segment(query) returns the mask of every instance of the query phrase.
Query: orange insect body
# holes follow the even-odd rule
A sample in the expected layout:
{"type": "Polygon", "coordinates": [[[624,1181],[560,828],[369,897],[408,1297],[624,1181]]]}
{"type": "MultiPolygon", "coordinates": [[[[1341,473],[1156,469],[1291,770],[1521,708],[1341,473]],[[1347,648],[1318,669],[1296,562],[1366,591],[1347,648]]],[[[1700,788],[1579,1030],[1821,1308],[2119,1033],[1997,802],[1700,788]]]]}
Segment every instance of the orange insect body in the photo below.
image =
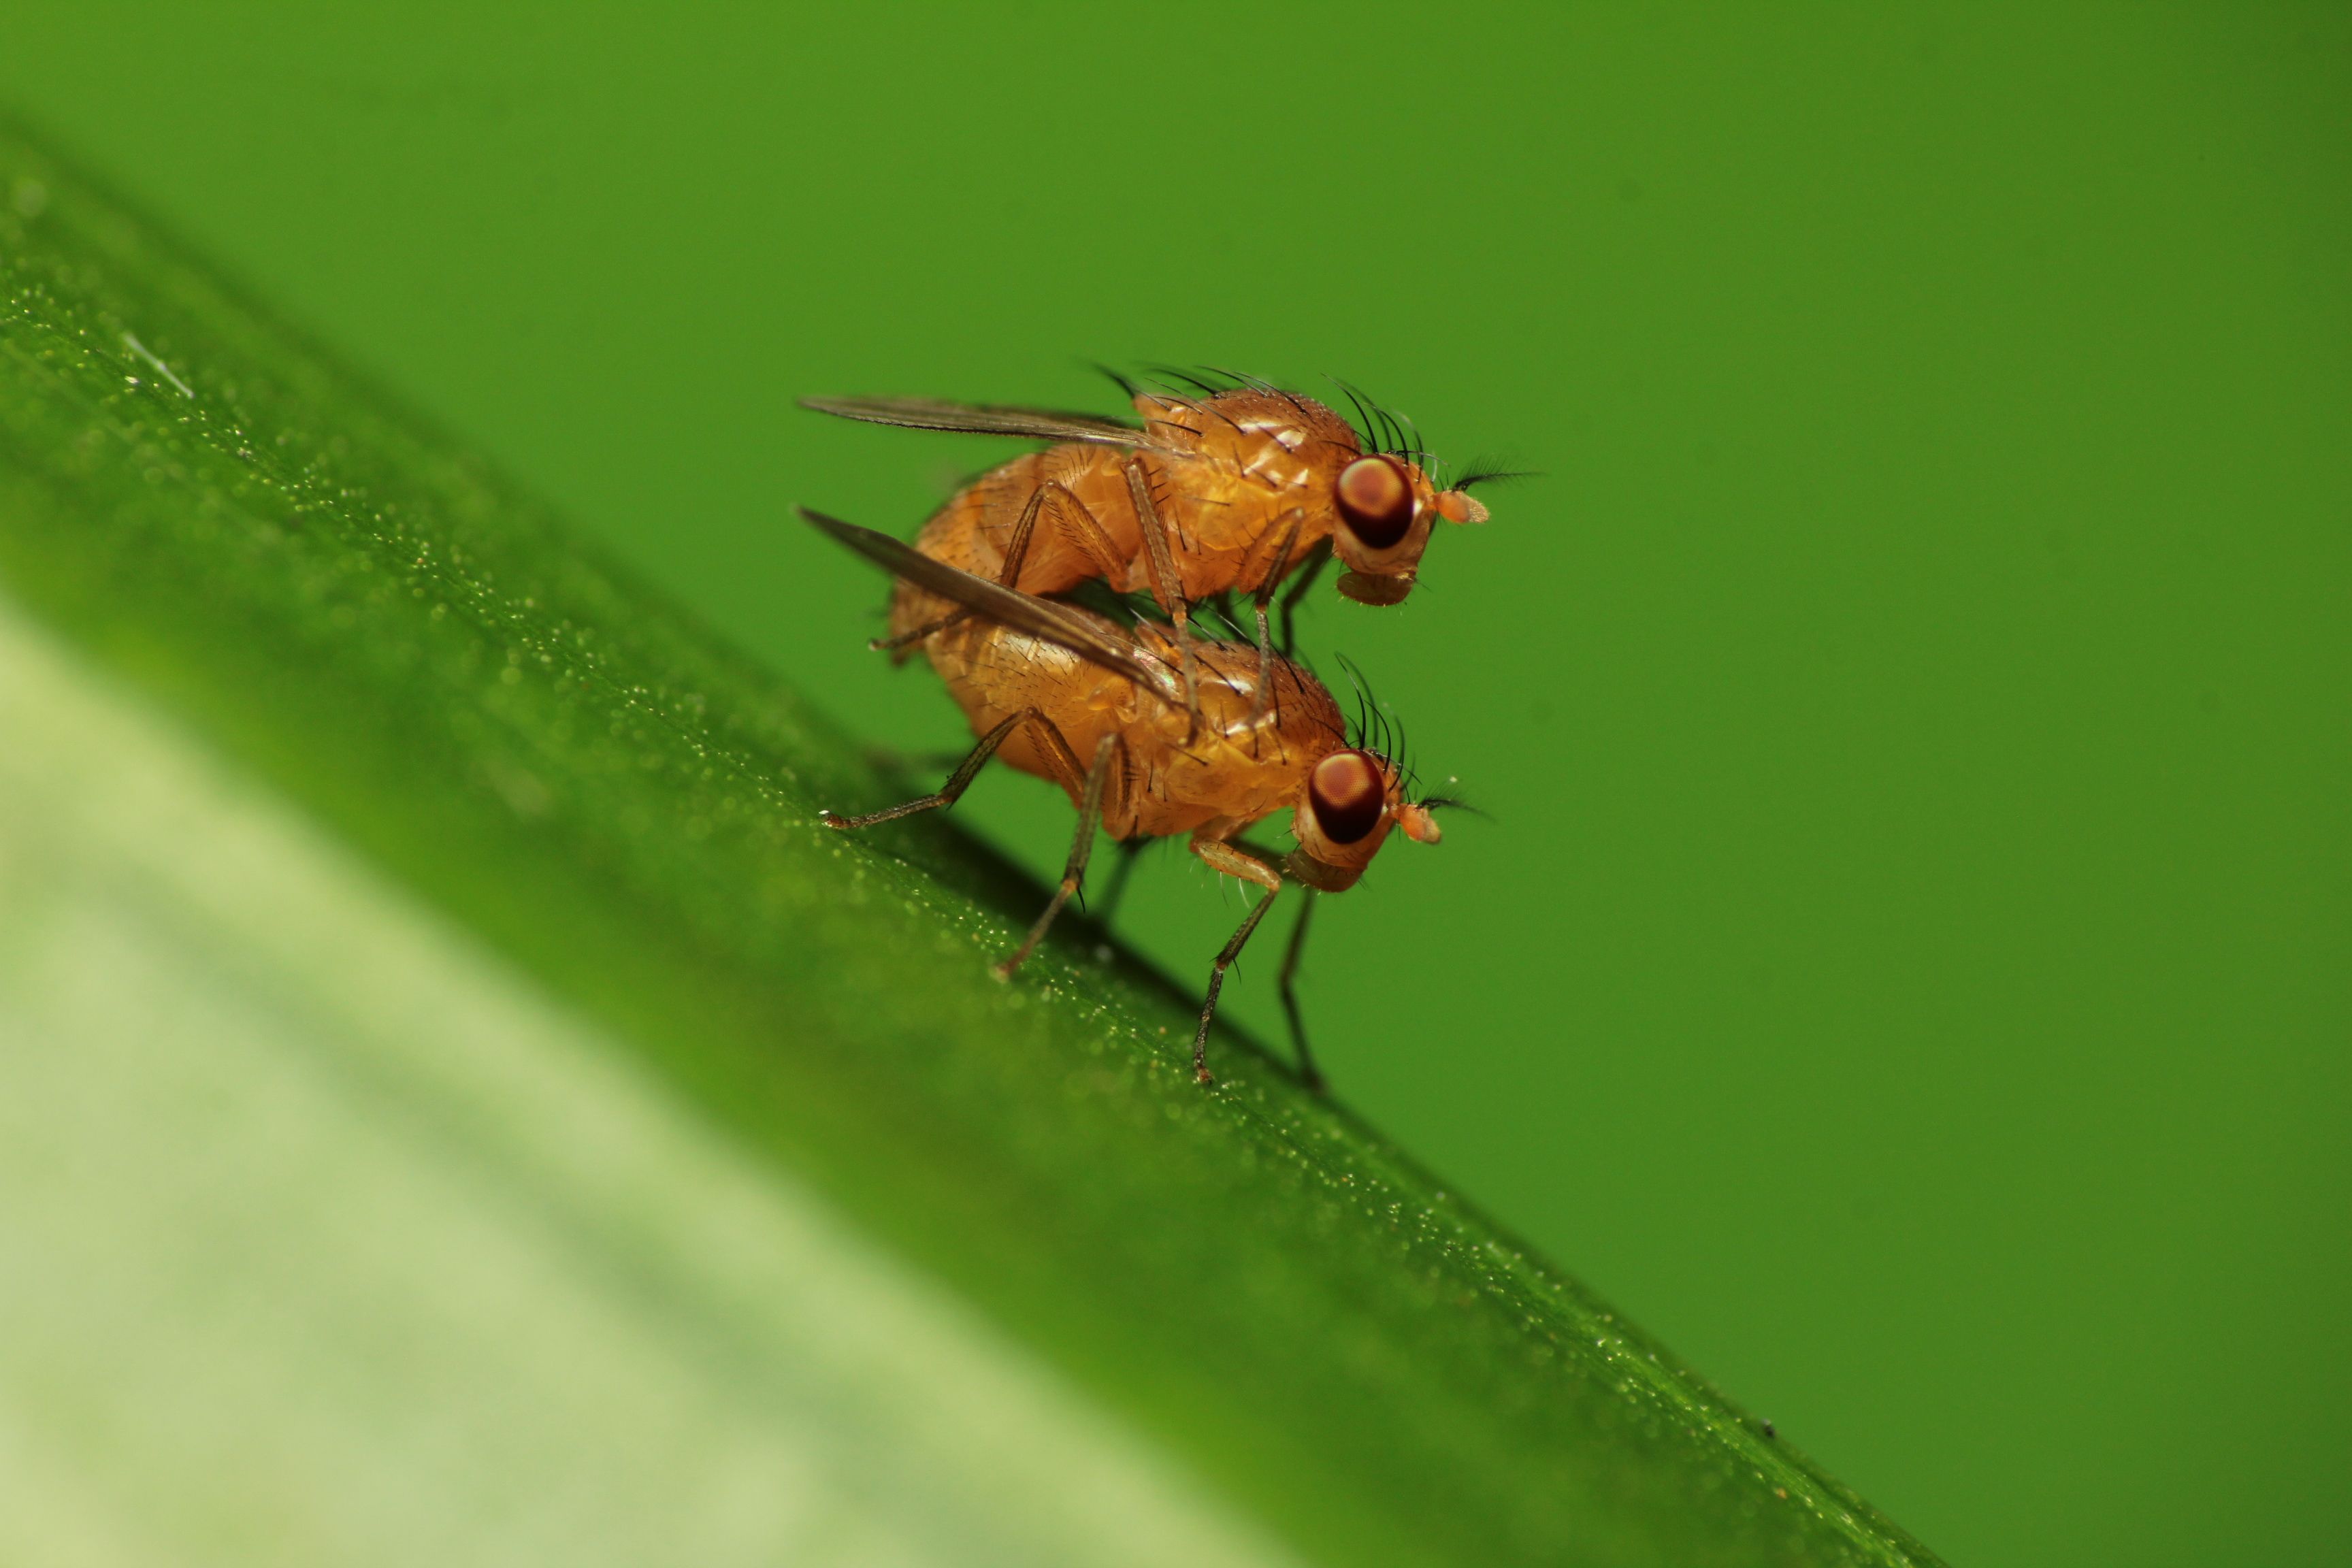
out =
{"type": "MultiPolygon", "coordinates": [[[[1409,801],[1396,763],[1353,742],[1332,696],[1303,666],[1249,644],[1190,638],[1174,626],[1146,621],[1130,627],[1087,609],[1015,591],[882,535],[803,510],[809,521],[961,615],[920,638],[928,657],[969,720],[980,743],[938,794],[860,817],[824,816],[830,826],[850,829],[952,805],[992,755],[1062,786],[1080,816],[1061,887],[1023,945],[998,971],[1006,974],[1024,959],[1081,883],[1097,824],[1120,841],[1185,834],[1192,852],[1214,869],[1266,889],[1215,963],[1195,1043],[1195,1070],[1209,1082],[1203,1052],[1223,974],[1288,879],[1321,892],[1353,887],[1393,828],[1422,843],[1441,838],[1429,804],[1409,801]],[[1276,861],[1236,842],[1238,834],[1287,808],[1297,848],[1276,861]]],[[[1286,1002],[1305,921],[1304,913],[1282,979],[1286,1002]]],[[[1315,1082],[1300,1031],[1302,1067],[1315,1082]]]]}
{"type": "MultiPolygon", "coordinates": [[[[1114,839],[1183,835],[1218,844],[1281,810],[1292,810],[1290,827],[1306,853],[1287,858],[1294,876],[1324,890],[1339,891],[1356,881],[1392,825],[1405,823],[1409,837],[1435,842],[1436,825],[1403,797],[1402,778],[1383,759],[1380,787],[1387,807],[1371,832],[1344,846],[1332,843],[1318,822],[1307,791],[1314,771],[1326,758],[1352,750],[1341,710],[1319,680],[1286,658],[1273,663],[1272,724],[1251,724],[1259,664],[1255,648],[1243,643],[1196,641],[1201,721],[1131,679],[1101,668],[1059,644],[976,617],[926,639],[926,653],[979,737],[1031,708],[1045,716],[1078,759],[1090,757],[1108,736],[1119,742],[1100,804],[1101,825],[1114,839]]],[[[1019,770],[1058,783],[1082,806],[1086,783],[1025,725],[1007,735],[996,754],[1019,770]]],[[[1130,630],[1076,606],[1066,607],[1113,639],[1130,639],[1138,658],[1174,680],[1180,661],[1172,628],[1146,621],[1130,630]]]]}
{"type": "MultiPolygon", "coordinates": [[[[1255,384],[1192,397],[1139,392],[1133,400],[1141,429],[1083,416],[890,399],[809,400],[811,406],[851,417],[924,427],[1043,437],[1058,444],[1003,464],[959,491],[924,527],[916,544],[925,554],[1031,594],[1058,594],[1097,579],[1121,592],[1150,592],[1180,621],[1189,602],[1229,592],[1265,594],[1327,543],[1347,569],[1339,590],[1362,604],[1392,605],[1410,594],[1435,521],[1484,522],[1489,514],[1464,488],[1440,491],[1414,452],[1367,452],[1355,428],[1327,406],[1310,398],[1255,384]],[[1155,521],[1167,543],[1168,582],[1148,531],[1155,521]],[[1006,576],[1006,562],[1019,549],[1018,576],[1006,576]]],[[[892,634],[901,637],[938,619],[949,606],[908,584],[894,599],[892,634]]]]}

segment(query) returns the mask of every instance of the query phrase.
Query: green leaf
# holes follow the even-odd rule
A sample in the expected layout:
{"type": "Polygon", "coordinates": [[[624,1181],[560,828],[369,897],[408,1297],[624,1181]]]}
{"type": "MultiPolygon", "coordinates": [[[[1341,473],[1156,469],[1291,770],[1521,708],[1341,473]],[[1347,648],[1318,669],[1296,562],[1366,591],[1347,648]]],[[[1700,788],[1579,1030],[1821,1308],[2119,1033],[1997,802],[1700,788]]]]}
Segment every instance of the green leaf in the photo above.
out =
{"type": "Polygon", "coordinates": [[[1933,1558],[1339,1107],[1307,1095],[1255,1047],[1221,1034],[1214,1091],[1192,1084],[1187,1057],[1193,995],[1073,931],[1009,986],[986,971],[1034,912],[1040,892],[945,824],[918,821],[849,841],[815,825],[818,806],[880,804],[894,793],[799,697],[608,563],[477,458],[373,394],[20,136],[0,143],[0,588],[526,973],[597,1037],[688,1102],[782,1194],[811,1187],[876,1242],[951,1288],[1094,1401],[1309,1559],[1337,1563],[1927,1563],[1933,1558]]]}

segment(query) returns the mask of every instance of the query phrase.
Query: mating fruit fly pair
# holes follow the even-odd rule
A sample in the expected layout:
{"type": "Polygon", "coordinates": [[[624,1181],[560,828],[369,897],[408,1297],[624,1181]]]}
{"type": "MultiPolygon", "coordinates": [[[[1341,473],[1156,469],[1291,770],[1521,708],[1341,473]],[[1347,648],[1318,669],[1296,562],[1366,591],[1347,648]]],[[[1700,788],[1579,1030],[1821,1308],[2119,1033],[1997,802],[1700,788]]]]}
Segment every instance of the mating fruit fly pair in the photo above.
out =
{"type": "Polygon", "coordinates": [[[1360,604],[1395,605],[1411,592],[1434,522],[1486,521],[1470,486],[1499,475],[1470,473],[1440,489],[1410,426],[1355,396],[1362,432],[1322,404],[1252,379],[1145,393],[1124,380],[1142,426],[1081,415],[902,399],[810,399],[807,406],[852,418],[905,426],[1033,437],[1053,444],[993,468],[952,497],[910,545],[803,508],[808,521],[897,575],[887,636],[875,644],[902,658],[921,648],[969,720],[979,742],[938,793],[865,816],[824,815],[828,826],[851,830],[954,804],[992,755],[1063,787],[1079,814],[1062,882],[1021,946],[995,969],[1006,976],[1030,954],[1082,882],[1097,826],[1123,843],[1181,834],[1208,867],[1265,889],[1214,962],[1193,1046],[1195,1075],[1207,1084],[1206,1044],[1224,975],[1289,879],[1303,888],[1302,909],[1278,982],[1305,1080],[1320,1087],[1292,987],[1315,894],[1352,887],[1393,828],[1418,842],[1437,843],[1436,799],[1410,800],[1403,766],[1349,727],[1329,691],[1288,653],[1290,611],[1332,556],[1345,566],[1339,590],[1360,604]],[[1255,642],[1202,637],[1192,626],[1194,604],[1250,595],[1255,642]],[[1120,620],[1057,597],[1094,582],[1118,594],[1149,594],[1167,619],[1120,620]],[[1285,857],[1242,843],[1239,834],[1287,807],[1297,847],[1285,857]],[[1282,650],[1274,647],[1269,615],[1287,577],[1282,650]]]}

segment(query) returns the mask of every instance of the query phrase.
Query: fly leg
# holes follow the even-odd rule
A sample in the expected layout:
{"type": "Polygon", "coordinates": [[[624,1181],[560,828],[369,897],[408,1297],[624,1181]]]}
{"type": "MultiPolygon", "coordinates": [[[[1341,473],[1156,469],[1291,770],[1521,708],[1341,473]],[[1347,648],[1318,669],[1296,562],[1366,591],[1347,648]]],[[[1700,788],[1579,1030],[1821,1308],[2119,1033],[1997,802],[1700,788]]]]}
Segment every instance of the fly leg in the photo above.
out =
{"type": "MultiPolygon", "coordinates": [[[[1295,647],[1295,614],[1297,605],[1331,559],[1331,550],[1328,538],[1312,550],[1297,580],[1282,597],[1280,607],[1282,621],[1281,648],[1286,657],[1290,656],[1295,647]]],[[[1263,636],[1264,612],[1262,608],[1260,614],[1263,636]]]]}
{"type": "Polygon", "coordinates": [[[1028,957],[1082,881],[1102,812],[1104,794],[1119,744],[1116,734],[1106,735],[1097,746],[1092,766],[1083,771],[1061,730],[1040,710],[1033,706],[1009,717],[983,735],[938,793],[874,813],[845,817],[823,810],[819,818],[827,826],[843,830],[862,828],[929,810],[951,806],[1013,730],[1024,722],[1034,725],[1046,763],[1080,798],[1078,826],[1061,883],[1048,906],[1013,954],[992,967],[999,978],[1006,978],[1028,957]]]}
{"type": "MultiPolygon", "coordinates": [[[[1253,728],[1264,721],[1274,698],[1273,655],[1269,634],[1269,610],[1278,582],[1289,566],[1297,541],[1304,523],[1304,511],[1292,508],[1273,556],[1264,571],[1254,598],[1257,648],[1259,658],[1257,687],[1248,721],[1253,728]]],[[[1288,651],[1288,620],[1286,615],[1286,655],[1288,651]]]]}
{"type": "Polygon", "coordinates": [[[1007,718],[982,737],[938,792],[884,810],[855,816],[843,816],[827,810],[819,812],[819,819],[827,826],[841,830],[858,829],[927,811],[952,806],[1014,727],[1034,717],[1043,721],[1044,715],[1033,707],[1007,718]]]}
{"type": "MultiPolygon", "coordinates": [[[[1040,486],[1031,496],[1016,523],[996,580],[1003,586],[1015,589],[1048,486],[1040,486]]],[[[869,648],[876,651],[892,651],[924,641],[933,635],[950,629],[970,618],[972,611],[960,607],[944,616],[895,636],[871,640],[869,648]]]]}
{"type": "Polygon", "coordinates": [[[1063,539],[1081,552],[1101,578],[1116,588],[1124,581],[1130,563],[1076,493],[1058,481],[1049,480],[1041,483],[1038,493],[1041,500],[1050,491],[1055,503],[1051,521],[1063,539]]]}
{"type": "Polygon", "coordinates": [[[1316,900],[1316,889],[1304,888],[1301,911],[1289,942],[1278,979],[1278,988],[1291,1030],[1301,1079],[1306,1087],[1318,1093],[1325,1092],[1326,1083],[1310,1053],[1302,1015],[1293,988],[1316,900]]]}
{"type": "Polygon", "coordinates": [[[1098,900],[1090,909],[1096,921],[1107,930],[1118,905],[1121,901],[1137,860],[1150,840],[1140,836],[1116,843],[1118,858],[1098,900]]]}
{"type": "Polygon", "coordinates": [[[934,635],[950,629],[968,619],[972,612],[960,608],[943,617],[896,635],[869,640],[869,650],[891,652],[921,642],[934,635]]]}
{"type": "Polygon", "coordinates": [[[1204,1085],[1214,1083],[1204,1060],[1206,1045],[1226,970],[1234,963],[1281,890],[1282,879],[1266,863],[1223,841],[1195,837],[1191,845],[1192,852],[1213,869],[1265,887],[1266,894],[1249,913],[1215,959],[1194,1043],[1193,1058],[1197,1081],[1204,1085]]]}
{"type": "MultiPolygon", "coordinates": [[[[1102,815],[1103,796],[1119,743],[1116,731],[1103,736],[1084,778],[1076,832],[1062,879],[1049,903],[1017,950],[992,968],[997,979],[1007,979],[1028,958],[1061,910],[1080,888],[1102,815]]],[[[1049,733],[1052,748],[1060,753],[1056,760],[1076,775],[1076,761],[1056,727],[1041,718],[1041,726],[1049,733]]]]}
{"type": "Polygon", "coordinates": [[[1038,515],[1045,500],[1046,487],[1041,484],[1032,494],[1016,523],[1013,533],[1008,544],[997,580],[1004,587],[1017,589],[1019,576],[1025,561],[1038,515]]]}
{"type": "Polygon", "coordinates": [[[1152,500],[1149,479],[1139,458],[1129,458],[1124,469],[1137,516],[1156,597],[1173,623],[1180,650],[1182,679],[1188,714],[1196,728],[1200,718],[1195,660],[1188,628],[1189,606],[1166,533],[1152,500]]]}

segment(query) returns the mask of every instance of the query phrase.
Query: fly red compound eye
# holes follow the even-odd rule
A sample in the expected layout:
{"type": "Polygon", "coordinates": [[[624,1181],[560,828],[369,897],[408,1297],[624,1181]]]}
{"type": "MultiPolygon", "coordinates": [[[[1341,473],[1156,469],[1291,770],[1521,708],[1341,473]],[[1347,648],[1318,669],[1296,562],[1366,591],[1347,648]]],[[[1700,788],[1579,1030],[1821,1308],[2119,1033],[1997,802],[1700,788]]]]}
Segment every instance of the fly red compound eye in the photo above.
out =
{"type": "Polygon", "coordinates": [[[1309,779],[1309,798],[1318,826],[1334,845],[1354,844],[1368,836],[1378,825],[1386,803],[1385,777],[1378,760],[1361,750],[1337,752],[1318,763],[1309,779]]]}
{"type": "Polygon", "coordinates": [[[1365,456],[1349,464],[1339,476],[1336,488],[1336,503],[1348,527],[1367,545],[1378,550],[1391,547],[1403,539],[1413,522],[1414,500],[1412,486],[1398,464],[1384,456],[1365,456]]]}

